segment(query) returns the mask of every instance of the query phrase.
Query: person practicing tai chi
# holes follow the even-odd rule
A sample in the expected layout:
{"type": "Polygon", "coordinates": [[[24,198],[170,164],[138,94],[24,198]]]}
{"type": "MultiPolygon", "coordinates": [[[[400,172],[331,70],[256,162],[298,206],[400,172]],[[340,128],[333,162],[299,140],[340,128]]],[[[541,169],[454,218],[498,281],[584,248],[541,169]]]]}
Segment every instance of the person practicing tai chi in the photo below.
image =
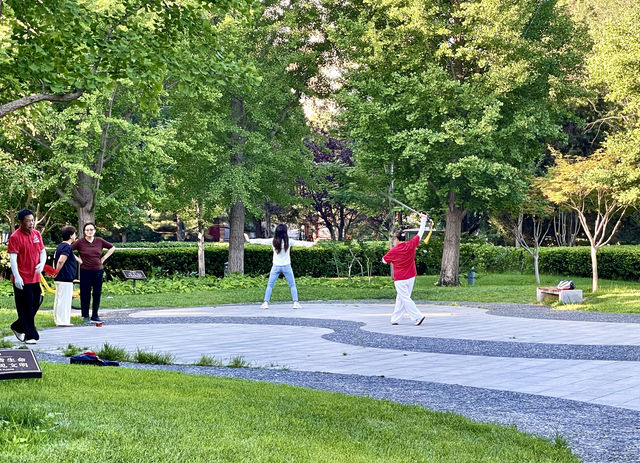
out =
{"type": "Polygon", "coordinates": [[[286,224],[280,224],[276,227],[274,239],[253,239],[247,240],[253,244],[271,244],[273,251],[272,267],[270,273],[269,278],[261,308],[268,309],[271,295],[274,286],[280,274],[283,274],[290,288],[293,305],[293,309],[300,309],[302,308],[298,300],[298,294],[295,279],[291,265],[290,250],[292,245],[299,245],[307,247],[313,246],[315,242],[308,242],[289,239],[286,224]]]}
{"type": "Polygon", "coordinates": [[[413,320],[416,326],[421,325],[425,317],[418,309],[411,297],[412,291],[417,273],[415,262],[415,258],[416,250],[421,240],[425,230],[427,221],[427,216],[420,213],[420,227],[417,235],[407,242],[406,237],[404,232],[397,233],[395,237],[394,247],[387,252],[382,258],[382,262],[386,264],[393,264],[393,277],[394,283],[397,293],[395,307],[391,317],[391,324],[396,326],[405,313],[413,320]]]}

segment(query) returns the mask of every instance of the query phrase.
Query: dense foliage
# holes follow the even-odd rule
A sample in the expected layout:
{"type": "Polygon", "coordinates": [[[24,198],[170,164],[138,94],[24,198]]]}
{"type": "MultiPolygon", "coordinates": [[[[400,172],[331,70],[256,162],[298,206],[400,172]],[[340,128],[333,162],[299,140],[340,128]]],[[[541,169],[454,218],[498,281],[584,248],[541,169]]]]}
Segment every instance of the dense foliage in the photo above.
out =
{"type": "MultiPolygon", "coordinates": [[[[292,263],[296,276],[324,277],[349,276],[389,275],[389,267],[381,263],[380,258],[386,251],[388,244],[384,242],[348,242],[323,244],[310,248],[291,248],[292,263]]],[[[196,274],[197,268],[196,254],[198,248],[191,243],[183,243],[172,247],[156,248],[119,248],[104,265],[110,278],[121,278],[121,270],[139,269],[145,271],[147,277],[196,274]]],[[[522,249],[474,243],[462,243],[461,248],[461,273],[466,274],[473,266],[477,273],[495,273],[509,271],[531,272],[534,268],[531,256],[522,249]]],[[[590,251],[588,246],[572,247],[546,247],[540,249],[540,269],[542,273],[572,276],[591,276],[590,251]]],[[[606,246],[600,250],[599,259],[601,277],[614,280],[640,280],[640,246],[606,246]]],[[[441,239],[432,238],[428,245],[422,243],[417,250],[416,259],[418,274],[438,275],[440,268],[440,258],[443,244],[441,239]]],[[[246,245],[245,250],[247,273],[251,275],[265,275],[271,270],[271,247],[260,245],[246,245]]],[[[205,247],[205,256],[210,275],[220,277],[224,275],[224,265],[228,257],[228,247],[220,244],[208,243],[205,247]]],[[[0,248],[0,260],[6,252],[6,248],[0,248]]]]}

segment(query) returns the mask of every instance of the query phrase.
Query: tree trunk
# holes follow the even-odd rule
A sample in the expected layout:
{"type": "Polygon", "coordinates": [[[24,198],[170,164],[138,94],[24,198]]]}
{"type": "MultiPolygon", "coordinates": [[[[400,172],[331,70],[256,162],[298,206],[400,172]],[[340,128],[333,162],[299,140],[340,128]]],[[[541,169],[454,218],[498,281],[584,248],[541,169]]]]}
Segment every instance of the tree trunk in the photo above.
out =
{"type": "Polygon", "coordinates": [[[198,269],[198,276],[203,278],[206,274],[204,248],[205,226],[202,216],[202,209],[200,204],[196,204],[197,225],[198,231],[197,235],[198,237],[197,251],[198,269]]]}
{"type": "Polygon", "coordinates": [[[262,226],[261,219],[257,218],[253,220],[255,232],[255,237],[258,238],[266,238],[266,236],[264,236],[264,232],[262,226]]]}
{"type": "Polygon", "coordinates": [[[539,251],[537,247],[536,250],[533,256],[534,262],[534,269],[537,285],[540,285],[539,263],[539,251]]]}
{"type": "MultiPolygon", "coordinates": [[[[522,237],[523,223],[523,213],[518,214],[517,231],[517,236],[522,237]]],[[[515,248],[517,249],[521,247],[520,240],[516,238],[515,243],[515,248]]]]}
{"type": "Polygon", "coordinates": [[[337,240],[340,241],[344,241],[345,237],[344,228],[345,221],[344,212],[344,207],[341,203],[338,208],[339,213],[339,217],[337,225],[337,240]]]}
{"type": "MultiPolygon", "coordinates": [[[[245,215],[245,207],[240,198],[240,192],[237,192],[237,197],[231,201],[237,201],[232,206],[229,215],[230,230],[229,231],[229,248],[228,267],[229,273],[235,273],[244,274],[244,237],[245,215]]],[[[238,128],[246,128],[246,118],[243,100],[235,96],[231,96],[231,115],[238,128]]],[[[242,145],[245,140],[238,132],[233,132],[231,136],[233,143],[232,151],[230,160],[232,165],[240,165],[244,163],[244,155],[242,149],[242,145]]]]}
{"type": "Polygon", "coordinates": [[[175,218],[176,222],[176,239],[179,243],[180,242],[184,241],[185,237],[185,232],[184,234],[185,229],[184,224],[180,217],[176,216],[175,218]]]}
{"type": "Polygon", "coordinates": [[[437,283],[438,286],[459,286],[459,265],[461,224],[466,211],[455,206],[455,192],[449,192],[449,207],[446,213],[445,237],[444,242],[440,277],[437,283]]]}
{"type": "MultiPolygon", "coordinates": [[[[93,178],[82,172],[77,173],[77,184],[71,188],[71,195],[65,200],[76,209],[78,220],[78,237],[84,237],[83,231],[85,223],[95,223],[95,199],[96,193],[99,187],[99,179],[93,178]]],[[[61,198],[65,198],[67,194],[61,190],[58,190],[58,194],[61,198]]]]}
{"type": "Polygon", "coordinates": [[[590,249],[592,269],[592,293],[597,292],[598,288],[598,272],[597,253],[598,249],[593,245],[591,245],[590,249]]]}
{"type": "MultiPolygon", "coordinates": [[[[393,209],[393,205],[391,199],[393,194],[394,186],[393,172],[394,174],[394,165],[392,162],[389,167],[389,172],[390,180],[387,186],[387,193],[389,198],[388,203],[390,222],[390,226],[388,227],[389,233],[389,250],[393,247],[395,236],[395,214],[391,213],[393,209]]],[[[390,276],[393,281],[393,264],[389,264],[390,272],[390,276]]]]}
{"type": "Polygon", "coordinates": [[[84,237],[83,229],[84,231],[84,225],[88,223],[95,223],[95,218],[93,200],[91,200],[89,204],[81,205],[77,204],[76,209],[78,216],[78,233],[79,237],[84,237]]]}
{"type": "Polygon", "coordinates": [[[122,243],[126,243],[127,241],[127,232],[122,232],[121,235],[121,241],[122,243]]]}
{"type": "Polygon", "coordinates": [[[271,218],[270,207],[268,202],[265,202],[265,233],[264,237],[266,238],[270,238],[271,236],[271,218]]]}
{"type": "Polygon", "coordinates": [[[229,250],[229,272],[244,274],[244,235],[245,213],[245,205],[239,200],[232,208],[229,215],[230,223],[229,250]]]}

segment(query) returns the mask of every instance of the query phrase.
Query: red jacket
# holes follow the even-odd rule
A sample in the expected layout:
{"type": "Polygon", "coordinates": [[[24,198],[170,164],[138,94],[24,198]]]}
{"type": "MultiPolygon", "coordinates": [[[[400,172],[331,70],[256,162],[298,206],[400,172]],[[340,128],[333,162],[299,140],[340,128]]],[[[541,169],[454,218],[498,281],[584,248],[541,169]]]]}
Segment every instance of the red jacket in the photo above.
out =
{"type": "Polygon", "coordinates": [[[410,279],[416,276],[417,272],[415,262],[415,258],[416,250],[420,242],[420,236],[416,235],[409,242],[401,242],[386,253],[383,257],[385,262],[393,264],[393,281],[410,279]]]}

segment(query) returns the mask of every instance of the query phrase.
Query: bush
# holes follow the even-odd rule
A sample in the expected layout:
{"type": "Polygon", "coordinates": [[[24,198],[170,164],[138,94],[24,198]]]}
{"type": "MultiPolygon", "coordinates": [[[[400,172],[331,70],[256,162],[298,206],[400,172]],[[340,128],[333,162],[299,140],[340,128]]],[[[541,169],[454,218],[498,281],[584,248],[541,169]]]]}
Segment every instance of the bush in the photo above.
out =
{"type": "MultiPolygon", "coordinates": [[[[541,248],[540,267],[541,272],[546,273],[588,277],[592,276],[590,249],[587,245],[578,247],[541,248]]],[[[605,246],[598,251],[598,272],[599,278],[618,280],[640,280],[640,246],[605,246]]]]}
{"type": "Polygon", "coordinates": [[[9,256],[7,252],[7,246],[0,246],[0,279],[9,278],[10,274],[10,265],[9,256]]]}
{"type": "MultiPolygon", "coordinates": [[[[296,276],[325,277],[346,277],[376,275],[388,275],[389,267],[380,261],[388,248],[387,242],[369,242],[347,241],[321,243],[313,247],[293,247],[291,251],[292,263],[296,276]]],[[[105,264],[107,272],[111,277],[120,276],[123,269],[139,269],[145,271],[147,276],[193,275],[197,274],[197,248],[191,245],[169,248],[139,249],[118,249],[105,264]]],[[[499,273],[509,271],[533,272],[533,259],[525,250],[515,248],[473,243],[462,243],[460,250],[460,273],[465,274],[473,266],[477,272],[488,273],[492,272],[499,273]]],[[[585,246],[575,247],[552,247],[540,249],[540,273],[590,277],[591,273],[590,248],[585,246]]],[[[598,252],[599,276],[606,279],[635,280],[640,279],[640,246],[606,246],[598,252]]],[[[421,243],[416,252],[416,263],[418,274],[439,274],[443,244],[442,239],[432,238],[428,244],[421,243]]],[[[252,276],[269,274],[273,253],[270,246],[247,244],[245,248],[245,273],[252,276]]],[[[224,264],[228,259],[228,246],[208,242],[205,246],[205,264],[208,275],[222,277],[224,273],[224,264]]]]}

